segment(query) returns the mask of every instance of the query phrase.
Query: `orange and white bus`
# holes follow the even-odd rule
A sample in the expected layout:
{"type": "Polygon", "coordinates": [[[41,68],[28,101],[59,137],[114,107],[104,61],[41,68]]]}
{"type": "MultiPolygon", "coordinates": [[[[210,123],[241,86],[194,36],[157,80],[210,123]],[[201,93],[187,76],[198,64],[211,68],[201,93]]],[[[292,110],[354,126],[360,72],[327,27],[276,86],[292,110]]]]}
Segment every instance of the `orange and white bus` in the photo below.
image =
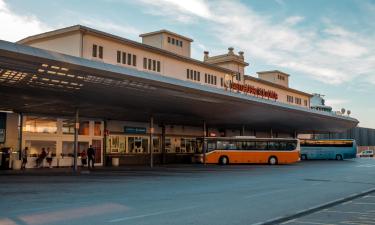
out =
{"type": "Polygon", "coordinates": [[[197,149],[198,153],[195,157],[195,161],[212,164],[219,164],[223,165],[230,164],[243,164],[247,163],[266,164],[274,165],[279,164],[289,164],[294,163],[300,160],[300,144],[298,139],[270,138],[236,137],[220,137],[216,138],[208,137],[204,139],[204,145],[197,149]]]}

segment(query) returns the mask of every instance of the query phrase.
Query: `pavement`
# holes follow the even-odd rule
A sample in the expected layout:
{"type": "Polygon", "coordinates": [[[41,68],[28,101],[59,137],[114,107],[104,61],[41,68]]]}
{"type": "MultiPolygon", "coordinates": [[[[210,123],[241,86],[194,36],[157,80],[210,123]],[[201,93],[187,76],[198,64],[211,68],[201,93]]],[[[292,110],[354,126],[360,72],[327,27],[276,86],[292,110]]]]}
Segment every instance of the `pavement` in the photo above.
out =
{"type": "Polygon", "coordinates": [[[227,166],[207,165],[177,165],[159,166],[152,169],[143,167],[98,168],[93,171],[84,170],[74,176],[68,168],[0,172],[0,225],[59,224],[130,224],[134,225],[149,224],[184,224],[222,225],[235,224],[262,224],[282,218],[290,218],[281,223],[298,224],[375,224],[371,216],[375,211],[375,193],[349,200],[350,204],[343,201],[295,218],[291,217],[302,210],[309,209],[352,196],[375,188],[375,159],[359,159],[339,161],[305,161],[291,165],[270,166],[266,165],[233,165],[227,166]],[[347,223],[347,221],[362,221],[361,223],[347,223]],[[343,217],[349,213],[352,217],[343,217]]]}

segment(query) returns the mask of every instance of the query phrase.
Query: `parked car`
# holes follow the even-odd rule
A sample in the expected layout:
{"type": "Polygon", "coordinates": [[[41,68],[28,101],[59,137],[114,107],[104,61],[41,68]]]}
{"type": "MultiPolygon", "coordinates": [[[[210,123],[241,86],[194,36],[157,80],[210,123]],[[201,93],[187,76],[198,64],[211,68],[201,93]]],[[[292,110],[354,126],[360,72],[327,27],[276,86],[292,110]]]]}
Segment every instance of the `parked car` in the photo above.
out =
{"type": "Polygon", "coordinates": [[[374,155],[374,151],[372,150],[366,150],[362,151],[360,154],[359,152],[359,157],[373,157],[374,155]]]}

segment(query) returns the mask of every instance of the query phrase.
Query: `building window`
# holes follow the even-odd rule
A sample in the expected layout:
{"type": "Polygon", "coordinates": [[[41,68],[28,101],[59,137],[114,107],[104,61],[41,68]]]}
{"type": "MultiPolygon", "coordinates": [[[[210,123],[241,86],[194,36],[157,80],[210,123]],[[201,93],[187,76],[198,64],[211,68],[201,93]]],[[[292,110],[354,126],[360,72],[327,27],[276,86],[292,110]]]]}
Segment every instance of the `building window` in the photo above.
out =
{"type": "Polygon", "coordinates": [[[24,132],[37,133],[41,133],[56,134],[57,132],[57,119],[44,117],[30,116],[26,116],[25,121],[23,126],[23,130],[24,132]]]}
{"type": "Polygon", "coordinates": [[[117,63],[121,63],[121,51],[117,51],[117,63]]]}
{"type": "Polygon", "coordinates": [[[160,62],[161,61],[157,61],[157,72],[160,72],[161,67],[160,62]]]}
{"type": "Polygon", "coordinates": [[[168,37],[168,43],[171,43],[171,39],[172,38],[168,37]]]}
{"type": "Polygon", "coordinates": [[[208,77],[206,72],[205,75],[205,83],[207,83],[208,78],[207,80],[208,77]]]}
{"type": "Polygon", "coordinates": [[[217,85],[217,78],[218,77],[214,76],[214,85],[217,85]]]}
{"type": "Polygon", "coordinates": [[[224,78],[220,78],[220,84],[222,88],[223,86],[223,82],[224,84],[223,79],[224,78]]]}
{"type": "Polygon", "coordinates": [[[296,104],[301,105],[301,98],[295,98],[295,100],[296,104]]]}
{"type": "Polygon", "coordinates": [[[136,55],[133,55],[133,66],[136,66],[136,55]]]}
{"type": "Polygon", "coordinates": [[[146,69],[147,69],[147,58],[143,58],[143,68],[146,69]]]}
{"type": "Polygon", "coordinates": [[[192,79],[197,80],[197,73],[196,72],[198,71],[194,71],[194,78],[192,79]]]}
{"type": "Polygon", "coordinates": [[[126,54],[124,51],[122,54],[122,64],[126,64],[126,54]]]}
{"type": "Polygon", "coordinates": [[[172,44],[175,44],[175,40],[176,39],[172,38],[172,44]]]}
{"type": "Polygon", "coordinates": [[[179,40],[176,40],[176,45],[179,46],[179,40]]]}
{"type": "Polygon", "coordinates": [[[153,60],[153,71],[156,71],[156,60],[153,60]]]}
{"type": "Polygon", "coordinates": [[[183,47],[183,44],[181,40],[180,43],[180,47],[183,47]]]}
{"type": "Polygon", "coordinates": [[[94,44],[92,50],[92,57],[97,57],[97,45],[94,44]]]}
{"type": "Polygon", "coordinates": [[[190,71],[191,70],[187,69],[187,79],[190,79],[190,71]]]}
{"type": "Polygon", "coordinates": [[[294,102],[293,96],[291,96],[287,95],[287,102],[292,103],[294,102]]]}
{"type": "Polygon", "coordinates": [[[128,53],[127,56],[127,64],[130,65],[132,64],[132,55],[128,53]]]}
{"type": "Polygon", "coordinates": [[[307,106],[307,100],[304,100],[304,105],[307,106]]]}
{"type": "Polygon", "coordinates": [[[148,70],[151,70],[152,68],[152,60],[150,59],[148,59],[148,70]]]}
{"type": "Polygon", "coordinates": [[[103,59],[103,47],[101,46],[99,46],[99,58],[102,59],[103,59]]]}
{"type": "Polygon", "coordinates": [[[200,72],[197,72],[197,80],[200,81],[200,72]]]}

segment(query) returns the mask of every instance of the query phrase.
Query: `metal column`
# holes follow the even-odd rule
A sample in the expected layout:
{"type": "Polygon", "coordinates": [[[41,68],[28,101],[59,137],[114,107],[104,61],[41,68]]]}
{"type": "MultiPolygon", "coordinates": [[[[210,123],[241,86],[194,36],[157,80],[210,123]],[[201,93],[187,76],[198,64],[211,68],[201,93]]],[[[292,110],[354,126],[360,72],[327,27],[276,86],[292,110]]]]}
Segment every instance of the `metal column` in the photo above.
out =
{"type": "Polygon", "coordinates": [[[78,168],[77,164],[78,148],[78,140],[79,122],[79,111],[77,107],[75,110],[75,119],[74,136],[74,162],[73,171],[76,172],[77,172],[78,168]]]}
{"type": "Polygon", "coordinates": [[[241,131],[240,136],[245,136],[245,125],[242,125],[242,127],[241,131]]]}
{"type": "Polygon", "coordinates": [[[23,137],[22,126],[23,128],[23,114],[21,113],[19,113],[18,130],[18,148],[19,156],[19,160],[21,160],[22,145],[23,137]]]}
{"type": "Polygon", "coordinates": [[[204,120],[203,125],[203,141],[202,145],[203,155],[203,163],[206,164],[206,138],[207,132],[206,127],[206,123],[204,120]]]}
{"type": "Polygon", "coordinates": [[[162,154],[162,163],[165,164],[166,162],[166,157],[165,146],[165,142],[166,128],[164,124],[162,124],[162,131],[161,140],[162,150],[161,148],[162,154]]]}
{"type": "Polygon", "coordinates": [[[270,129],[270,137],[273,138],[273,131],[274,130],[270,129]]]}
{"type": "Polygon", "coordinates": [[[154,124],[153,126],[154,120],[152,116],[151,115],[150,122],[150,148],[149,146],[150,152],[150,167],[153,168],[153,153],[154,149],[153,142],[154,126],[154,124]]]}

